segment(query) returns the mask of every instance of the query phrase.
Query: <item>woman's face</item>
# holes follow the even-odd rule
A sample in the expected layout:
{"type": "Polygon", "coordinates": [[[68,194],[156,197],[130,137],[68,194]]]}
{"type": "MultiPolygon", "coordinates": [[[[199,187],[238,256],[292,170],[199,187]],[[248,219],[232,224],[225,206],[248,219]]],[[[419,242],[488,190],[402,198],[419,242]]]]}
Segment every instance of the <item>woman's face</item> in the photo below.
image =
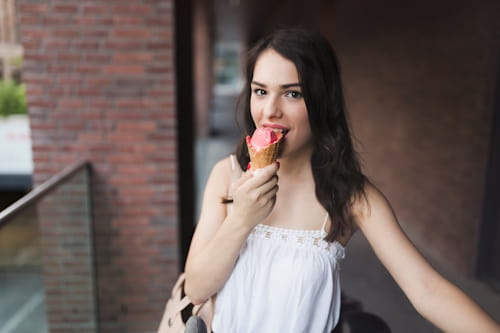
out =
{"type": "Polygon", "coordinates": [[[297,153],[312,153],[312,137],[308,117],[307,110],[299,82],[299,77],[295,64],[272,49],[266,49],[258,57],[255,65],[251,87],[250,109],[253,120],[257,128],[262,127],[271,127],[278,131],[282,131],[285,136],[283,147],[280,157],[285,157],[297,153]]]}

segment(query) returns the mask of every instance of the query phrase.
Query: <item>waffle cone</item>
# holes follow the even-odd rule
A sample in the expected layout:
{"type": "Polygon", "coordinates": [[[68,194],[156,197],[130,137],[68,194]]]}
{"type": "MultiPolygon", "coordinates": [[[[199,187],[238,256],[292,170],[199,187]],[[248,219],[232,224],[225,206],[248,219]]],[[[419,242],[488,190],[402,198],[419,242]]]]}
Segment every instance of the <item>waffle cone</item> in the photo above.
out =
{"type": "Polygon", "coordinates": [[[248,136],[246,137],[246,141],[251,163],[251,169],[254,170],[262,168],[273,163],[277,160],[279,150],[283,135],[277,132],[278,140],[264,148],[263,148],[258,151],[255,150],[250,143],[250,137],[248,136]]]}

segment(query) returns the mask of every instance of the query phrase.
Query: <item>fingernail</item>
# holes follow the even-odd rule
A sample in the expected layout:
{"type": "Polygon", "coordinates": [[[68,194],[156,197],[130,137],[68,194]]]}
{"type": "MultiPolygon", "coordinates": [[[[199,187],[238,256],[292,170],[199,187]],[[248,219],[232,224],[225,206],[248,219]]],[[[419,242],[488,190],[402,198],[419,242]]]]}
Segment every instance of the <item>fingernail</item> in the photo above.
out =
{"type": "Polygon", "coordinates": [[[249,162],[247,166],[247,170],[250,170],[251,168],[251,162],[249,162]]]}
{"type": "Polygon", "coordinates": [[[276,162],[278,166],[279,167],[280,167],[280,163],[281,162],[277,161],[276,162]]]}

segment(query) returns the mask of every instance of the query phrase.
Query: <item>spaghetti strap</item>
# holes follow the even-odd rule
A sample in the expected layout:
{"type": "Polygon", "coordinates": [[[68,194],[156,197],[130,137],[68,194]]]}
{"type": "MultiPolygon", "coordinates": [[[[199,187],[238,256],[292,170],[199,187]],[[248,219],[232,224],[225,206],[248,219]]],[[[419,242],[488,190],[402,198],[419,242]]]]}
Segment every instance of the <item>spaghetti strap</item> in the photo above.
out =
{"type": "MultiPolygon", "coordinates": [[[[242,173],[243,172],[239,166],[238,162],[235,155],[230,153],[229,158],[230,156],[231,168],[231,182],[235,181],[241,177],[242,173]]],[[[232,199],[231,187],[229,187],[228,190],[227,197],[232,199]]],[[[228,207],[228,211],[232,209],[232,203],[228,203],[227,206],[228,207]]]]}
{"type": "Polygon", "coordinates": [[[240,178],[243,172],[241,168],[240,167],[235,155],[234,154],[230,154],[231,170],[231,180],[234,181],[235,181],[240,178]]]}
{"type": "Polygon", "coordinates": [[[236,161],[235,156],[234,154],[230,154],[231,168],[232,171],[234,171],[236,167],[236,161]]]}
{"type": "Polygon", "coordinates": [[[329,216],[328,212],[327,212],[325,217],[324,220],[321,230],[325,233],[327,233],[326,228],[325,230],[326,226],[329,216]]]}

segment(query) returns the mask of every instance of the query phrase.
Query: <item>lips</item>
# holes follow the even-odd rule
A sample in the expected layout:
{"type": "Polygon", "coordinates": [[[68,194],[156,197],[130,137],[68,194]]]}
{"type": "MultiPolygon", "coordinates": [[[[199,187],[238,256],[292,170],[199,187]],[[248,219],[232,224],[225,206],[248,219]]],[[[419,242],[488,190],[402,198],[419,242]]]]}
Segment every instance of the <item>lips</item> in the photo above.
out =
{"type": "Polygon", "coordinates": [[[286,135],[290,130],[286,127],[282,125],[278,124],[263,124],[262,128],[263,127],[271,128],[273,131],[283,133],[281,134],[285,137],[286,135]]]}

